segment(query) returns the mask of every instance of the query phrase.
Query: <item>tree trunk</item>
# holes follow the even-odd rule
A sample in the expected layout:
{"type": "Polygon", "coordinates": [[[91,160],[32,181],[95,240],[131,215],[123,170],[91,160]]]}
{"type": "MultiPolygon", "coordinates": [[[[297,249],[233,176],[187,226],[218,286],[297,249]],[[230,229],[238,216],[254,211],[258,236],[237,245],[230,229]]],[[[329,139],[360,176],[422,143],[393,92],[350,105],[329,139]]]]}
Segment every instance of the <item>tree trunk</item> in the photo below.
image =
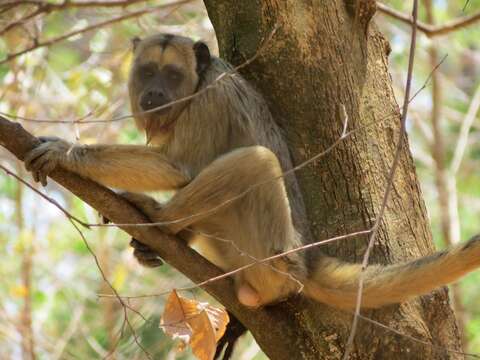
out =
{"type": "MultiPolygon", "coordinates": [[[[242,0],[204,0],[211,20],[215,28],[222,57],[237,65],[254,55],[277,25],[278,29],[256,61],[242,70],[244,75],[264,94],[276,119],[285,130],[294,161],[298,164],[321,152],[338,139],[342,132],[343,106],[348,114],[348,130],[364,128],[345,140],[325,156],[297,173],[304,196],[314,241],[371,228],[385,190],[387,175],[392,163],[400,126],[400,113],[392,91],[388,67],[389,44],[370,20],[375,8],[375,1],[242,0]]],[[[454,359],[463,357],[446,349],[460,351],[459,335],[446,289],[400,305],[361,313],[401,332],[435,345],[423,344],[364,321],[360,322],[351,359],[454,359]]],[[[392,263],[425,255],[433,251],[430,229],[413,162],[405,139],[400,165],[397,170],[394,185],[370,261],[381,263],[392,263]]],[[[295,359],[336,359],[342,357],[353,316],[327,306],[305,300],[295,300],[283,305],[285,313],[296,320],[283,339],[298,350],[295,359]]],[[[360,261],[367,247],[367,236],[343,241],[321,248],[329,254],[350,261],[360,261]]],[[[284,355],[265,345],[269,340],[252,330],[263,350],[273,359],[292,359],[291,355],[284,355]]]]}

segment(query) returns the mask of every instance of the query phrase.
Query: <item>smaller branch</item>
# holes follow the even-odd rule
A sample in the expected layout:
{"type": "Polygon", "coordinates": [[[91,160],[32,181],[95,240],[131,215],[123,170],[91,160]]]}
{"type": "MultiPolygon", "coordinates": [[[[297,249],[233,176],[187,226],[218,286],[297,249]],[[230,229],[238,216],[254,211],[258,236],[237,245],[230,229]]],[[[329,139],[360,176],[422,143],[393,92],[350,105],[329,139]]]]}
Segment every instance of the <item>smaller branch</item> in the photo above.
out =
{"type": "Polygon", "coordinates": [[[0,13],[7,11],[19,6],[28,5],[36,6],[36,10],[35,10],[19,19],[13,21],[0,30],[0,36],[9,31],[27,22],[31,19],[42,14],[49,14],[56,11],[78,8],[101,7],[111,8],[114,7],[121,7],[125,8],[131,5],[142,2],[146,2],[146,0],[133,0],[111,1],[96,1],[74,2],[66,0],[62,3],[58,3],[58,4],[42,1],[30,0],[32,1],[12,2],[8,2],[0,6],[0,13]]]}
{"type": "MultiPolygon", "coordinates": [[[[465,27],[470,26],[480,20],[480,12],[475,13],[475,14],[457,19],[451,21],[445,24],[441,25],[431,25],[418,21],[417,20],[416,25],[417,29],[424,33],[426,36],[431,37],[448,34],[449,33],[461,29],[465,27]]],[[[412,17],[389,7],[383,3],[377,2],[377,8],[379,12],[383,13],[404,23],[411,25],[414,23],[412,17]]]]}
{"type": "Polygon", "coordinates": [[[429,84],[433,77],[435,73],[438,69],[448,57],[448,54],[445,54],[441,59],[433,68],[430,72],[423,84],[414,94],[409,100],[409,102],[412,102],[420,92],[422,92],[429,84]]]}
{"type": "Polygon", "coordinates": [[[43,41],[39,41],[26,49],[7,55],[7,57],[0,61],[0,65],[10,61],[15,58],[37,49],[50,46],[54,44],[83,33],[89,32],[106,26],[132,18],[138,17],[147,14],[174,6],[180,6],[193,1],[191,0],[182,0],[171,3],[164,4],[136,11],[101,22],[97,23],[75,31],[73,31],[58,37],[43,41]]]}
{"type": "MultiPolygon", "coordinates": [[[[368,229],[334,237],[324,240],[319,241],[298,247],[289,250],[269,257],[257,260],[251,263],[214,277],[208,279],[200,283],[198,283],[192,286],[179,288],[173,288],[177,291],[190,291],[210,284],[234,275],[240,272],[260,264],[264,264],[300,251],[304,251],[316,247],[341,240],[371,233],[373,229],[368,229]]],[[[169,294],[173,289],[166,291],[162,291],[161,293],[133,296],[124,296],[123,299],[130,299],[163,296],[169,294]]],[[[114,297],[114,295],[106,294],[99,294],[98,297],[114,297]]]]}
{"type": "Polygon", "coordinates": [[[8,1],[1,5],[0,8],[11,5],[32,5],[48,7],[49,11],[56,10],[61,10],[75,8],[98,7],[125,7],[141,2],[147,2],[147,0],[129,0],[107,1],[71,1],[65,0],[61,3],[52,3],[44,1],[38,0],[24,0],[20,2],[18,0],[8,1]]]}
{"type": "Polygon", "coordinates": [[[8,32],[14,28],[15,28],[26,23],[27,22],[31,19],[37,16],[43,12],[42,8],[38,7],[37,9],[17,20],[13,21],[0,30],[0,36],[1,36],[8,32]]]}

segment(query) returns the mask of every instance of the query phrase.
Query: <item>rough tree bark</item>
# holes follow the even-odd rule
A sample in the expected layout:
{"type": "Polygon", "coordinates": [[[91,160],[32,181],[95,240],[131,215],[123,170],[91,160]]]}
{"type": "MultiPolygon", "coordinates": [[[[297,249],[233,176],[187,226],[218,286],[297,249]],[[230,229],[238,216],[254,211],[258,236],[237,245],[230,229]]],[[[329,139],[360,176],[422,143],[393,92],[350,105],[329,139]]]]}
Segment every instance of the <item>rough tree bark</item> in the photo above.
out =
{"type": "MultiPolygon", "coordinates": [[[[265,95],[276,119],[285,130],[295,163],[300,163],[325,149],[338,138],[342,130],[342,105],[347,109],[349,130],[376,123],[346,140],[331,153],[297,174],[304,195],[314,241],[370,228],[377,212],[386,186],[387,174],[392,163],[400,125],[400,113],[392,91],[388,67],[389,44],[370,20],[375,11],[375,2],[371,0],[359,1],[348,0],[324,1],[296,0],[204,0],[218,38],[221,55],[233,64],[240,64],[253,55],[276,25],[278,30],[258,60],[243,70],[243,74],[265,95]]],[[[446,290],[442,290],[401,305],[363,313],[401,332],[427,341],[439,347],[426,346],[361,321],[352,359],[452,359],[463,357],[439,348],[460,349],[459,335],[446,290]]],[[[391,263],[424,255],[433,251],[428,218],[406,140],[394,186],[370,262],[391,263]]],[[[310,340],[316,345],[306,353],[300,352],[306,347],[300,346],[296,359],[335,359],[341,357],[349,332],[352,315],[339,312],[329,307],[306,302],[297,305],[295,313],[305,327],[311,330],[310,340]]],[[[328,254],[352,261],[360,261],[367,246],[367,237],[340,242],[323,248],[328,254]]],[[[284,336],[288,341],[295,332],[291,331],[284,336]]]]}

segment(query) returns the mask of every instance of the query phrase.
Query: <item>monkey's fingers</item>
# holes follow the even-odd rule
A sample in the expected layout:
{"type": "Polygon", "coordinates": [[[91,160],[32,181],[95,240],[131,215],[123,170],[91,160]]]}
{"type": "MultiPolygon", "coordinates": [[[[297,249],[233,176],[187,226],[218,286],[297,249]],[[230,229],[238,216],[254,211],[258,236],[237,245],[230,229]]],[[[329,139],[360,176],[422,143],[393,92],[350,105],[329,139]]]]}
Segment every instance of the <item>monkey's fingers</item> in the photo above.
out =
{"type": "Polygon", "coordinates": [[[36,160],[42,157],[49,149],[49,147],[47,143],[43,143],[30,151],[26,155],[24,160],[25,168],[29,171],[35,171],[37,167],[36,162],[36,160]]]}
{"type": "Polygon", "coordinates": [[[56,165],[56,162],[50,161],[45,161],[42,167],[38,173],[39,173],[40,181],[43,186],[46,186],[47,184],[47,176],[49,176],[51,172],[55,169],[56,165]]]}
{"type": "Polygon", "coordinates": [[[48,158],[48,155],[45,155],[38,158],[30,165],[33,176],[36,182],[40,181],[43,186],[47,186],[47,176],[56,168],[57,162],[52,160],[48,158]]]}
{"type": "Polygon", "coordinates": [[[36,171],[33,171],[32,174],[33,179],[35,182],[39,182],[40,178],[40,173],[36,171]]]}
{"type": "Polygon", "coordinates": [[[230,320],[227,326],[226,330],[224,334],[217,344],[216,352],[214,358],[216,360],[228,360],[231,358],[235,345],[239,338],[247,332],[247,328],[232,314],[229,311],[228,313],[230,320]],[[225,347],[222,358],[222,351],[225,347]]]}

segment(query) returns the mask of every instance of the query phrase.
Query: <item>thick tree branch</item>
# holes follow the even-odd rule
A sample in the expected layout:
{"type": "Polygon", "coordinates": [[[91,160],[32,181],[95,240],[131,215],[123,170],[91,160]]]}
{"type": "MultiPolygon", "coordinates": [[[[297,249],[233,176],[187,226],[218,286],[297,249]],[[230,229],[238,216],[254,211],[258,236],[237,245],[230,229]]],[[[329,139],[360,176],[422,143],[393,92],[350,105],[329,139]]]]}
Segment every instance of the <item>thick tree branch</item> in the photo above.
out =
{"type": "MultiPolygon", "coordinates": [[[[290,359],[302,349],[289,347],[289,342],[283,341],[285,335],[291,332],[292,322],[299,321],[294,315],[293,308],[291,302],[303,300],[297,299],[266,309],[250,310],[238,304],[232,282],[227,279],[223,279],[215,282],[205,284],[204,289],[218,300],[242,322],[252,333],[263,350],[271,357],[277,359],[290,359]]],[[[196,283],[221,275],[221,271],[177,238],[166,234],[154,227],[136,227],[122,226],[121,228],[129,234],[156,251],[164,260],[177,269],[196,283]]],[[[62,169],[57,169],[51,174],[51,178],[73,193],[115,223],[126,224],[148,223],[148,219],[126,200],[112,191],[94,182],[62,169]]],[[[7,149],[20,160],[24,159],[25,154],[39,143],[38,139],[25,130],[20,124],[12,122],[0,116],[0,145],[7,149]]],[[[304,343],[313,348],[307,328],[298,324],[295,335],[303,338],[304,343]]]]}

